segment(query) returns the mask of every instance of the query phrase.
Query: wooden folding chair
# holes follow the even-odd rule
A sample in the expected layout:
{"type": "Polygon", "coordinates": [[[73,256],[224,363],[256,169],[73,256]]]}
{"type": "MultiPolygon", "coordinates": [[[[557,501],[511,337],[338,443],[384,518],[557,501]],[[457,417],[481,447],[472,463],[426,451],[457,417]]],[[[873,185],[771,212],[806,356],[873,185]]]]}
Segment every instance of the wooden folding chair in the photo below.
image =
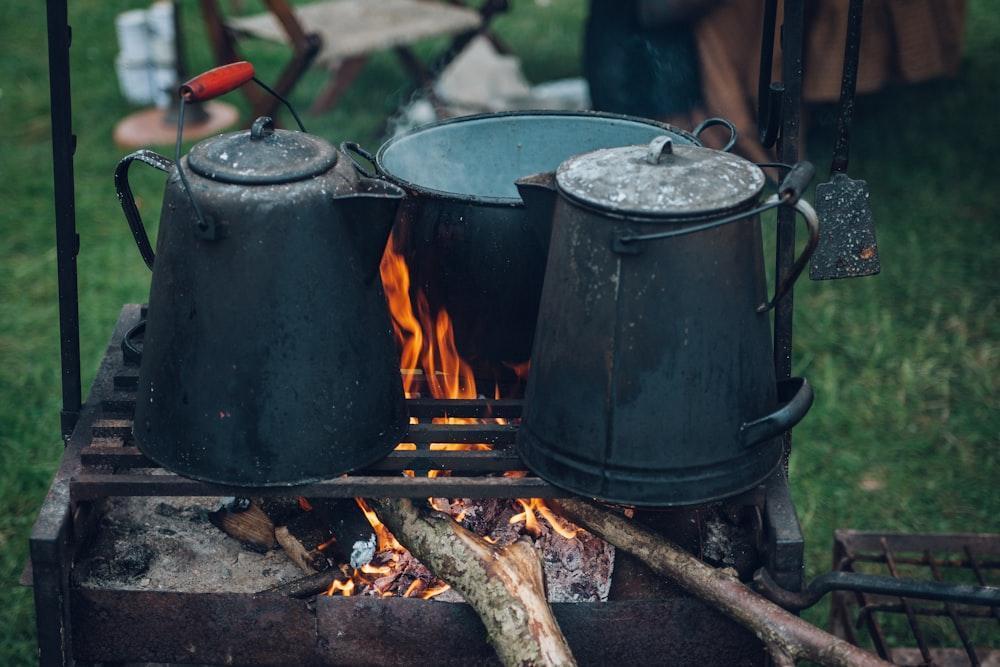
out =
{"type": "MultiPolygon", "coordinates": [[[[326,0],[292,8],[286,0],[262,0],[269,11],[252,16],[226,18],[219,9],[218,0],[201,0],[202,11],[217,62],[221,65],[241,59],[236,39],[247,37],[288,44],[293,53],[273,87],[281,96],[287,96],[313,62],[331,70],[330,80],[314,101],[311,108],[314,113],[330,109],[357,78],[370,55],[381,50],[392,49],[416,85],[430,90],[434,75],[441,70],[477,35],[486,35],[502,52],[507,50],[489,30],[489,24],[493,17],[507,9],[509,0],[487,0],[477,9],[466,6],[462,0],[326,0]],[[429,65],[419,59],[409,47],[419,40],[439,36],[452,36],[450,46],[429,65]]],[[[272,115],[280,102],[255,87],[244,87],[256,115],[272,115]]]]}

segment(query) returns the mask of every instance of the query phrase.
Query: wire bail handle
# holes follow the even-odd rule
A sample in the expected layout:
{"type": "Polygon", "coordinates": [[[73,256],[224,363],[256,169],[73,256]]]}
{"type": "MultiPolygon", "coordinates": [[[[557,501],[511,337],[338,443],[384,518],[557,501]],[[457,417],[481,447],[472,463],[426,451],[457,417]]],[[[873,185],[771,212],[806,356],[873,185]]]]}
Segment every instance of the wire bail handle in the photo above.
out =
{"type": "MultiPolygon", "coordinates": [[[[205,216],[193,195],[181,161],[181,149],[183,138],[185,111],[187,104],[207,101],[233,91],[251,80],[285,105],[291,113],[302,132],[307,132],[300,117],[291,104],[274,90],[256,77],[253,65],[247,61],[238,61],[209,70],[189,80],[179,87],[178,92],[180,98],[175,149],[175,162],[182,186],[194,210],[197,219],[196,232],[199,237],[209,240],[215,240],[221,237],[220,229],[214,220],[205,216]]],[[[267,124],[273,133],[273,120],[267,117],[256,120],[251,131],[251,138],[260,138],[267,124]]]]}

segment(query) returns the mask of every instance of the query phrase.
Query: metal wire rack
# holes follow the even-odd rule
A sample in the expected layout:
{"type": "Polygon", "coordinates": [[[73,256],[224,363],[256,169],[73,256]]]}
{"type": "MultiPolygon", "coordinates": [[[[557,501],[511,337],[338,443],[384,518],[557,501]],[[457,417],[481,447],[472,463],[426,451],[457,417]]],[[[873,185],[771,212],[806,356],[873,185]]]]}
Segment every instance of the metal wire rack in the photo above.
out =
{"type": "MultiPolygon", "coordinates": [[[[367,470],[292,488],[278,487],[254,490],[255,495],[287,495],[291,493],[313,497],[351,497],[356,496],[521,498],[530,497],[553,498],[567,493],[526,472],[526,468],[513,448],[522,402],[516,399],[408,399],[407,404],[411,418],[415,418],[402,442],[411,443],[415,449],[395,451],[367,470]],[[472,450],[435,448],[431,445],[488,444],[491,449],[472,450]],[[434,423],[442,417],[471,418],[485,423],[434,423]],[[425,475],[430,470],[451,471],[433,477],[425,475]],[[410,477],[403,471],[414,471],[410,477]]],[[[101,371],[111,381],[94,384],[110,388],[100,394],[99,413],[90,426],[90,439],[80,451],[81,467],[70,480],[70,497],[75,502],[110,496],[222,496],[246,494],[246,491],[185,478],[167,471],[145,457],[135,444],[132,434],[132,421],[138,377],[138,367],[113,351],[108,356],[112,363],[101,371]]],[[[122,309],[118,331],[133,329],[142,314],[140,308],[133,304],[122,309]]]]}
{"type": "MultiPolygon", "coordinates": [[[[870,646],[884,659],[907,665],[976,665],[1000,663],[1000,609],[949,603],[934,603],[860,593],[836,592],[831,600],[830,625],[833,632],[859,646],[870,646]]],[[[917,579],[995,586],[1000,580],[1000,534],[905,534],[837,530],[835,534],[833,551],[834,569],[839,571],[864,572],[917,579]]]]}

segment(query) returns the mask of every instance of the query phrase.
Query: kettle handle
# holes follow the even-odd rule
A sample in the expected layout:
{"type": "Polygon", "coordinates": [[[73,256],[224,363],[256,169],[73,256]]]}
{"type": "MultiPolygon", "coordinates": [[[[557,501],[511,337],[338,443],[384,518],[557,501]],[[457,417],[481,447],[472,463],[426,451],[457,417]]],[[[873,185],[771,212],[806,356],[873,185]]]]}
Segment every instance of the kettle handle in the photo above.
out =
{"type": "Polygon", "coordinates": [[[727,142],[721,150],[727,152],[734,147],[738,139],[738,132],[734,124],[730,121],[726,119],[718,117],[713,117],[704,120],[700,123],[692,130],[692,134],[700,141],[702,132],[710,127],[717,126],[724,126],[729,130],[730,136],[727,142]]]}
{"type": "Polygon", "coordinates": [[[116,168],[114,178],[117,194],[127,222],[132,233],[141,256],[148,267],[152,270],[155,256],[135,201],[128,179],[128,172],[131,165],[135,160],[169,173],[175,162],[150,150],[144,149],[132,153],[121,159],[116,168]]]}
{"type": "Polygon", "coordinates": [[[748,448],[775,437],[789,430],[801,421],[813,403],[814,395],[811,385],[804,378],[792,377],[777,382],[778,399],[781,403],[777,409],[771,413],[742,425],[740,429],[740,436],[743,447],[748,448]]]}
{"type": "Polygon", "coordinates": [[[359,143],[351,141],[346,141],[341,143],[340,148],[341,152],[348,157],[351,161],[355,170],[363,177],[368,178],[384,178],[385,175],[379,166],[376,157],[362,147],[359,143]],[[355,155],[359,156],[372,165],[372,170],[370,171],[363,166],[357,159],[355,155]]]}
{"type": "Polygon", "coordinates": [[[179,95],[187,102],[200,102],[210,100],[232,91],[254,79],[255,73],[253,65],[247,61],[239,61],[211,69],[187,81],[179,87],[179,95]]]}

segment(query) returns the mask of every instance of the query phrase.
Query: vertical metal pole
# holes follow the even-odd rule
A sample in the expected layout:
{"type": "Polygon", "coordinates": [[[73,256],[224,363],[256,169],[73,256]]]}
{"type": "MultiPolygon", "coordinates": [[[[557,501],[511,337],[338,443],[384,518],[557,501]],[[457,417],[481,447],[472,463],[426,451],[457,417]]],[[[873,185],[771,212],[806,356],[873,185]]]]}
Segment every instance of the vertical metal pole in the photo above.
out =
{"type": "Polygon", "coordinates": [[[72,131],[69,48],[71,41],[71,31],[68,21],[67,0],[47,0],[48,45],[55,209],[62,390],[61,428],[65,440],[71,433],[79,415],[81,404],[80,343],[77,275],[77,256],[79,248],[79,238],[76,231],[73,163],[76,141],[72,131]]]}
{"type": "MultiPolygon", "coordinates": [[[[781,30],[782,64],[784,91],[781,136],[779,151],[781,161],[792,165],[798,160],[799,148],[803,68],[802,61],[804,34],[804,0],[785,0],[781,30]]],[[[793,291],[789,291],[775,307],[774,328],[774,362],[778,380],[790,377],[792,362],[793,291]]],[[[778,211],[776,277],[780,283],[788,274],[794,261],[795,243],[795,213],[790,207],[779,207],[778,211]]],[[[791,432],[785,434],[786,455],[791,448],[791,432]]]]}

